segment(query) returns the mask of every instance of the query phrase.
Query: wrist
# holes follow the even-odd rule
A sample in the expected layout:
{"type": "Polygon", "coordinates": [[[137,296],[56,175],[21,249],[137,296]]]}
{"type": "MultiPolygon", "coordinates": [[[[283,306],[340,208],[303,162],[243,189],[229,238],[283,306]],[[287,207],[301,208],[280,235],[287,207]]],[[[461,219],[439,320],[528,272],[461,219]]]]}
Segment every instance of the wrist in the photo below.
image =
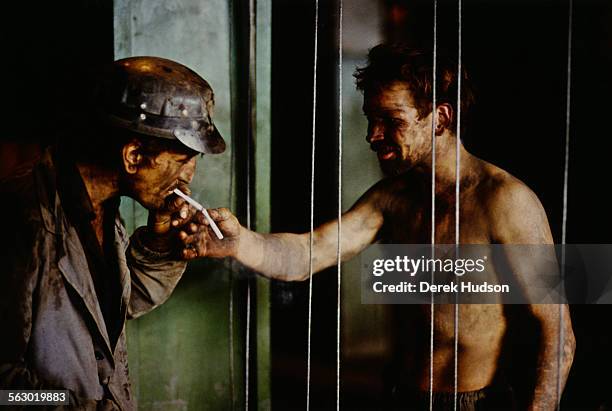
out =
{"type": "Polygon", "coordinates": [[[166,234],[170,231],[171,227],[171,214],[164,214],[154,211],[150,211],[147,220],[147,230],[156,235],[162,235],[166,234]]]}
{"type": "Polygon", "coordinates": [[[238,261],[254,270],[258,271],[263,268],[265,261],[264,251],[266,248],[266,235],[252,231],[242,226],[240,227],[238,242],[236,249],[236,255],[233,257],[238,261]]]}
{"type": "Polygon", "coordinates": [[[259,261],[255,261],[253,257],[255,255],[260,255],[261,253],[257,252],[257,248],[262,244],[256,237],[258,234],[240,225],[239,235],[238,235],[234,258],[244,264],[251,266],[251,267],[259,265],[259,261]]]}
{"type": "Polygon", "coordinates": [[[146,226],[142,233],[141,240],[144,246],[153,251],[162,253],[170,251],[172,248],[172,240],[169,232],[160,232],[156,231],[154,227],[146,226]]]}
{"type": "Polygon", "coordinates": [[[233,252],[230,256],[241,262],[243,261],[248,249],[247,243],[248,243],[249,230],[239,224],[239,230],[238,235],[236,239],[236,244],[234,248],[233,252]]]}

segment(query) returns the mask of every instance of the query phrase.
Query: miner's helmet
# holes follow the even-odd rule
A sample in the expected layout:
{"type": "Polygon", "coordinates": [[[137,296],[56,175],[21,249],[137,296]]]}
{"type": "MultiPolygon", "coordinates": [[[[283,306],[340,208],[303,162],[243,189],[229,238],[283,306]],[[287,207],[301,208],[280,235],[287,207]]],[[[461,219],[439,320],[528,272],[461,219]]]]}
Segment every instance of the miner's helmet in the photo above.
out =
{"type": "Polygon", "coordinates": [[[212,114],[214,103],[214,93],[209,83],[189,68],[174,61],[157,57],[143,57],[127,58],[115,61],[103,74],[96,94],[99,113],[110,125],[152,137],[178,140],[184,145],[200,153],[215,154],[224,152],[226,146],[224,140],[213,123],[212,114]]]}

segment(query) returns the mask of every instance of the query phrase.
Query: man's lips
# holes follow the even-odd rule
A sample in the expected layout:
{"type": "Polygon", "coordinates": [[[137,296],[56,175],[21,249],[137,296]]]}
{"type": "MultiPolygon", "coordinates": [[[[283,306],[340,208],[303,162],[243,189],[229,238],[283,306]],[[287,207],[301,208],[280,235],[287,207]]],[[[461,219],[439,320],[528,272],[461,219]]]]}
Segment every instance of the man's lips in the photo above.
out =
{"type": "Polygon", "coordinates": [[[381,160],[388,160],[395,159],[397,156],[395,152],[394,151],[390,151],[385,153],[383,152],[378,152],[378,158],[381,160]]]}
{"type": "Polygon", "coordinates": [[[397,158],[397,152],[395,148],[389,145],[382,145],[378,145],[372,146],[372,150],[376,151],[379,160],[391,160],[397,158]]]}
{"type": "Polygon", "coordinates": [[[163,192],[164,193],[164,197],[167,197],[174,194],[174,192],[173,192],[175,188],[180,188],[178,184],[172,184],[168,189],[163,192]]]}
{"type": "Polygon", "coordinates": [[[171,196],[169,195],[174,195],[174,189],[178,188],[179,189],[184,193],[188,195],[191,195],[191,190],[186,184],[180,183],[176,183],[172,185],[169,188],[163,192],[164,197],[171,196]]]}

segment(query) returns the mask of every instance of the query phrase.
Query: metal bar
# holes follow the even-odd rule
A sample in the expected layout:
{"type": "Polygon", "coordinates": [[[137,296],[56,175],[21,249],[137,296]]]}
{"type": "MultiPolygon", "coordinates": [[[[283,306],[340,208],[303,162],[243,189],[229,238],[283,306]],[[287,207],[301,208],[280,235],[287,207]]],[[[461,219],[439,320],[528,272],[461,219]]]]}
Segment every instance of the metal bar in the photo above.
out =
{"type": "MultiPolygon", "coordinates": [[[[570,126],[571,104],[571,78],[572,52],[573,0],[569,0],[567,52],[567,73],[566,96],[566,113],[565,136],[564,175],[563,201],[562,230],[561,242],[562,246],[561,257],[561,290],[563,291],[565,268],[565,249],[567,230],[568,187],[569,173],[570,126]]],[[[564,304],[559,304],[559,329],[557,383],[557,409],[560,409],[560,404],[562,392],[561,371],[561,366],[563,361],[564,331],[563,325],[564,321],[564,304]]]]}
{"type": "MultiPolygon", "coordinates": [[[[431,257],[434,258],[435,234],[435,196],[436,160],[436,119],[437,75],[437,0],[433,0],[433,40],[432,85],[432,129],[431,134],[432,166],[431,177],[432,181],[431,192],[431,257]]],[[[435,299],[432,291],[430,306],[430,353],[429,376],[429,410],[433,411],[433,385],[434,381],[433,376],[434,334],[435,299]]],[[[434,284],[434,272],[432,269],[431,276],[431,283],[434,284]]]]}
{"type": "Polygon", "coordinates": [[[342,224],[342,157],[343,153],[342,148],[343,118],[343,98],[342,94],[343,88],[343,0],[339,0],[338,55],[338,111],[339,115],[338,122],[338,211],[337,254],[337,318],[336,353],[336,410],[340,411],[340,373],[341,353],[340,349],[341,325],[341,279],[342,269],[341,265],[342,247],[341,248],[342,234],[341,230],[342,224]]]}
{"type": "MultiPolygon", "coordinates": [[[[462,69],[462,0],[458,0],[458,55],[457,78],[457,117],[456,121],[457,125],[456,130],[456,164],[455,187],[455,240],[456,256],[458,258],[460,238],[460,183],[461,179],[460,160],[461,136],[461,91],[462,69]]],[[[457,293],[454,308],[454,404],[454,410],[457,411],[458,383],[458,349],[459,327],[459,307],[458,300],[459,296],[457,293]]]]}
{"type": "Polygon", "coordinates": [[[311,181],[310,204],[310,225],[309,248],[309,286],[308,309],[308,330],[307,353],[307,385],[306,410],[309,411],[310,407],[310,387],[311,365],[311,345],[312,323],[312,297],[313,285],[312,281],[313,271],[313,243],[314,239],[313,235],[314,225],[314,200],[315,178],[316,121],[317,87],[318,40],[318,28],[319,0],[315,0],[314,35],[314,49],[313,72],[313,94],[312,117],[312,139],[311,162],[311,181]]]}
{"type": "MultiPolygon", "coordinates": [[[[254,146],[253,142],[255,133],[254,126],[256,123],[256,96],[254,92],[256,85],[256,53],[255,55],[256,37],[255,0],[248,0],[248,76],[246,92],[247,96],[247,127],[246,172],[246,225],[247,229],[251,229],[252,225],[252,214],[254,210],[252,206],[253,197],[253,154],[254,146]]],[[[251,335],[252,295],[253,291],[252,280],[251,276],[247,276],[247,285],[246,317],[245,356],[245,411],[249,410],[250,389],[251,335]]]]}

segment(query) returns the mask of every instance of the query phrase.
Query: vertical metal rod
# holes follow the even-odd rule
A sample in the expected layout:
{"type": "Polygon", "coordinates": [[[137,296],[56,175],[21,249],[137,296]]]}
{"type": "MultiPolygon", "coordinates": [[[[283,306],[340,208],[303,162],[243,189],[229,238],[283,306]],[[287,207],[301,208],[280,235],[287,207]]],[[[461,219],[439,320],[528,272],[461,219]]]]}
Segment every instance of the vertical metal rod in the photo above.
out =
{"type": "Polygon", "coordinates": [[[235,393],[234,384],[234,376],[235,372],[234,367],[234,334],[233,330],[234,324],[233,318],[234,316],[233,293],[233,287],[234,283],[232,270],[230,268],[229,277],[229,300],[228,304],[229,327],[229,374],[230,382],[229,386],[230,390],[231,409],[234,410],[235,409],[234,404],[235,398],[234,400],[235,393]]]}
{"type": "MultiPolygon", "coordinates": [[[[234,337],[234,286],[234,277],[233,262],[227,262],[229,281],[228,311],[229,323],[228,328],[229,342],[229,374],[230,382],[229,386],[230,390],[231,408],[233,411],[235,408],[235,381],[234,348],[235,344],[234,337]]],[[[230,159],[230,173],[229,196],[229,204],[233,205],[234,197],[233,188],[234,190],[233,180],[235,177],[234,167],[235,163],[235,156],[236,152],[233,149],[230,159]]],[[[232,135],[232,147],[234,147],[234,143],[233,132],[232,135]]]]}
{"type": "MultiPolygon", "coordinates": [[[[229,342],[229,368],[231,408],[234,411],[236,403],[235,392],[235,362],[234,349],[235,345],[234,330],[234,275],[233,262],[228,262],[229,272],[229,283],[228,312],[229,322],[228,326],[229,342]]],[[[236,146],[236,140],[233,131],[230,136],[231,140],[230,173],[229,194],[229,203],[233,208],[235,199],[234,186],[234,180],[236,176],[235,168],[237,151],[233,148],[236,146]]],[[[235,14],[232,7],[230,7],[230,27],[235,18],[235,14]]],[[[228,53],[228,65],[232,68],[232,53],[228,53]]]]}
{"type": "Polygon", "coordinates": [[[310,218],[309,256],[309,290],[308,313],[308,330],[307,353],[307,383],[306,410],[310,410],[310,387],[311,365],[311,343],[312,321],[312,297],[313,285],[312,281],[313,271],[313,243],[314,239],[313,235],[314,225],[314,200],[315,178],[316,118],[317,90],[317,74],[318,52],[318,28],[319,0],[315,0],[314,35],[314,49],[313,72],[313,94],[312,117],[312,139],[311,162],[310,218]]]}
{"type": "MultiPolygon", "coordinates": [[[[457,78],[457,115],[456,122],[457,126],[456,131],[456,164],[455,187],[455,246],[456,250],[455,255],[458,258],[460,238],[460,190],[461,172],[460,168],[461,128],[461,96],[462,74],[462,0],[458,0],[458,55],[457,78]]],[[[457,411],[458,383],[458,349],[459,327],[459,305],[457,300],[454,306],[454,410],[457,411]]],[[[459,298],[458,293],[456,298],[459,298]]]]}
{"type": "MultiPolygon", "coordinates": [[[[435,216],[435,191],[436,185],[435,181],[436,177],[436,132],[437,100],[436,102],[437,92],[437,0],[433,0],[433,46],[432,79],[432,127],[431,136],[432,164],[431,177],[432,181],[431,192],[431,257],[434,258],[435,234],[435,225],[436,221],[435,216]]],[[[433,377],[434,333],[435,299],[434,294],[432,291],[430,306],[430,353],[429,376],[429,410],[433,411],[433,385],[434,381],[433,377]]],[[[432,269],[431,276],[431,283],[434,284],[434,272],[432,269]]]]}
{"type": "MultiPolygon", "coordinates": [[[[256,63],[256,29],[255,0],[248,0],[248,20],[249,24],[248,31],[249,63],[248,72],[249,75],[247,91],[248,117],[248,131],[246,167],[246,221],[247,229],[251,229],[252,223],[252,199],[251,195],[252,191],[252,157],[254,133],[254,127],[256,119],[255,112],[256,63]]],[[[246,321],[245,352],[245,410],[249,411],[250,381],[251,322],[252,308],[252,280],[250,276],[247,279],[246,321]]]]}
{"type": "MultiPolygon", "coordinates": [[[[235,410],[235,366],[234,349],[235,345],[234,332],[234,276],[233,261],[227,262],[229,281],[228,312],[229,322],[229,328],[228,332],[229,336],[229,361],[230,397],[232,406],[231,409],[235,410]]],[[[232,149],[230,160],[230,173],[229,196],[229,204],[233,206],[234,202],[234,186],[233,181],[235,177],[235,159],[236,151],[232,149]]],[[[231,140],[233,149],[235,141],[232,133],[231,140]]]]}
{"type": "MultiPolygon", "coordinates": [[[[567,228],[568,191],[569,175],[569,160],[570,138],[571,92],[571,76],[572,52],[573,0],[569,0],[567,51],[567,73],[566,96],[566,113],[565,136],[564,175],[563,202],[561,250],[561,290],[563,295],[565,267],[565,262],[566,256],[565,251],[567,228]]],[[[559,303],[559,329],[557,383],[557,409],[561,408],[560,404],[562,392],[561,370],[564,352],[564,305],[559,303]]]]}
{"type": "Polygon", "coordinates": [[[343,0],[339,0],[338,57],[338,111],[339,115],[338,122],[338,215],[337,248],[337,311],[336,316],[337,323],[336,346],[336,410],[340,411],[340,371],[341,353],[340,348],[341,326],[341,278],[342,270],[341,263],[342,249],[341,245],[342,237],[342,157],[343,153],[342,149],[343,119],[343,98],[342,94],[343,90],[343,0]]]}
{"type": "Polygon", "coordinates": [[[246,305],[247,303],[246,312],[246,330],[245,353],[245,410],[249,410],[249,379],[250,347],[250,334],[251,300],[251,288],[249,279],[247,279],[247,298],[246,305]]]}

